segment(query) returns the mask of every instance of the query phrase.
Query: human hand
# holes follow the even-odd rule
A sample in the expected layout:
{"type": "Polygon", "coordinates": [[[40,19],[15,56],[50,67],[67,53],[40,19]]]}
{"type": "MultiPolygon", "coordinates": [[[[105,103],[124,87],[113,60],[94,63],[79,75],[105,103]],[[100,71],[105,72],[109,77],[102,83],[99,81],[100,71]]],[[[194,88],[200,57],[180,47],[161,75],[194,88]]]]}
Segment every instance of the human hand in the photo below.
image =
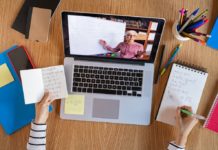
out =
{"type": "Polygon", "coordinates": [[[104,48],[107,44],[105,40],[101,40],[100,38],[99,43],[99,44],[103,46],[104,48]]]}
{"type": "Polygon", "coordinates": [[[35,108],[36,112],[35,120],[34,122],[38,124],[45,124],[48,118],[49,114],[49,105],[54,101],[52,100],[51,100],[49,96],[49,92],[45,92],[45,93],[41,101],[40,102],[35,104],[35,108]]]}
{"type": "Polygon", "coordinates": [[[185,145],[187,141],[188,136],[193,128],[198,122],[198,119],[195,118],[191,116],[187,115],[183,113],[181,113],[181,109],[185,109],[191,112],[192,112],[192,108],[188,106],[183,106],[181,107],[177,107],[176,116],[176,125],[179,130],[178,136],[176,142],[176,144],[181,146],[185,146],[185,145]]]}

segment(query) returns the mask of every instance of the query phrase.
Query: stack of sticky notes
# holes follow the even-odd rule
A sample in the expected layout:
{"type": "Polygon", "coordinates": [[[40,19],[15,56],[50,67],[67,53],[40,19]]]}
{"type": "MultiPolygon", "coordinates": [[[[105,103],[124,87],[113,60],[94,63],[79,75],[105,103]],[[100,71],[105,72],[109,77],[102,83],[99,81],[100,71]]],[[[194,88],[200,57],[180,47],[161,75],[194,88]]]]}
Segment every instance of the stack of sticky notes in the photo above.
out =
{"type": "Polygon", "coordinates": [[[85,99],[84,95],[70,95],[65,99],[65,103],[64,112],[65,114],[78,115],[84,115],[84,111],[85,99]]]}
{"type": "Polygon", "coordinates": [[[6,63],[5,63],[1,65],[0,66],[0,88],[7,85],[8,84],[9,84],[14,81],[14,80],[13,76],[12,76],[10,71],[6,63]]]}

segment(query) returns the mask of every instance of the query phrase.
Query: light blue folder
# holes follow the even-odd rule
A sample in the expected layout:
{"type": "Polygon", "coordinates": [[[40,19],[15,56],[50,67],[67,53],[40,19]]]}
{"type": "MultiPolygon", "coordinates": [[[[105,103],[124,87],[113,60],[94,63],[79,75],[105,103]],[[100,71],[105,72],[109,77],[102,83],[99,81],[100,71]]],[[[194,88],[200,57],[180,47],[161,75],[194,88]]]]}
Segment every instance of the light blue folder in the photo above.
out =
{"type": "Polygon", "coordinates": [[[212,37],[207,40],[207,46],[209,46],[210,47],[218,50],[218,18],[217,18],[212,30],[211,35],[212,37]]]}

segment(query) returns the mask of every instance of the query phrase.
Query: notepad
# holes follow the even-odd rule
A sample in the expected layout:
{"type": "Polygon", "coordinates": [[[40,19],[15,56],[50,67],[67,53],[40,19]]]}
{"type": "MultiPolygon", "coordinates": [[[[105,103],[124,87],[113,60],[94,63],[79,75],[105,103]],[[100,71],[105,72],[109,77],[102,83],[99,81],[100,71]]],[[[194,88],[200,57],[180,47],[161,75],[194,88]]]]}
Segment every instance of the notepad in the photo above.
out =
{"type": "Polygon", "coordinates": [[[56,66],[45,68],[39,69],[23,70],[19,73],[21,73],[21,77],[24,95],[25,103],[26,104],[36,103],[40,101],[44,95],[45,90],[48,90],[50,93],[50,98],[53,99],[58,99],[65,98],[67,95],[66,79],[65,77],[64,68],[61,64],[61,66],[56,66]]]}
{"type": "Polygon", "coordinates": [[[66,114],[81,115],[84,115],[84,110],[85,100],[84,102],[85,98],[84,95],[70,95],[65,99],[65,103],[64,112],[66,114]]]}
{"type": "Polygon", "coordinates": [[[218,93],[217,95],[212,106],[206,121],[204,124],[204,128],[206,128],[217,133],[218,133],[218,93]]]}
{"type": "Polygon", "coordinates": [[[173,64],[171,72],[168,81],[162,100],[156,120],[165,123],[172,125],[175,125],[176,121],[175,119],[176,115],[176,110],[178,106],[181,106],[185,105],[193,107],[192,108],[194,113],[196,113],[204,87],[208,74],[208,73],[191,68],[178,64],[173,64]]]}
{"type": "Polygon", "coordinates": [[[217,43],[218,39],[218,18],[217,18],[212,30],[211,35],[211,39],[210,37],[207,41],[207,46],[209,46],[210,47],[218,50],[218,41],[217,43]]]}
{"type": "Polygon", "coordinates": [[[0,65],[0,88],[14,81],[14,80],[13,76],[12,76],[10,71],[7,65],[8,64],[4,64],[0,65]]]}

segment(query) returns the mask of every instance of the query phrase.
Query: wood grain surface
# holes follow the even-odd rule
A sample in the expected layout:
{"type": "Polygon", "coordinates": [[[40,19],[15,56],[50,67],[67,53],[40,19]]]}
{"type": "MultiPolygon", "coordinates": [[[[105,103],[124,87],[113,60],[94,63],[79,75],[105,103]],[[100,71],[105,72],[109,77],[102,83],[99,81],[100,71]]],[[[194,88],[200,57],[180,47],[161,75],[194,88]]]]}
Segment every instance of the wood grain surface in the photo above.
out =
{"type": "MultiPolygon", "coordinates": [[[[64,57],[61,26],[61,11],[65,10],[74,11],[105,13],[139,16],[160,17],[166,18],[167,23],[161,43],[166,45],[166,51],[163,58],[163,62],[165,63],[173,49],[179,42],[173,36],[171,30],[172,24],[178,17],[178,11],[182,6],[182,0],[62,0],[51,22],[49,40],[47,43],[38,43],[25,39],[23,35],[12,29],[11,26],[22,5],[25,0],[0,0],[0,53],[15,44],[24,45],[30,54],[35,64],[39,67],[43,67],[62,64],[64,57]]],[[[50,115],[48,120],[47,145],[47,150],[166,150],[169,141],[174,140],[177,132],[175,128],[159,122],[155,122],[155,118],[167,80],[169,73],[169,69],[167,72],[154,87],[152,111],[152,122],[150,126],[139,126],[119,124],[86,122],[80,121],[70,121],[60,119],[60,100],[54,102],[54,110],[50,115]]],[[[207,115],[214,99],[218,88],[218,51],[212,49],[198,44],[192,41],[183,43],[183,48],[176,58],[177,59],[206,68],[209,74],[205,89],[200,102],[198,113],[203,115],[207,115]]],[[[218,150],[218,135],[212,132],[202,128],[202,123],[199,123],[193,130],[189,137],[187,145],[187,150],[218,150]]],[[[25,149],[29,134],[30,126],[27,126],[10,136],[7,136],[0,126],[0,150],[21,150],[25,149]]],[[[202,10],[209,8],[208,18],[210,22],[200,30],[206,32],[210,32],[214,22],[218,14],[218,0],[184,0],[185,7],[191,11],[198,7],[202,10]]]]}

